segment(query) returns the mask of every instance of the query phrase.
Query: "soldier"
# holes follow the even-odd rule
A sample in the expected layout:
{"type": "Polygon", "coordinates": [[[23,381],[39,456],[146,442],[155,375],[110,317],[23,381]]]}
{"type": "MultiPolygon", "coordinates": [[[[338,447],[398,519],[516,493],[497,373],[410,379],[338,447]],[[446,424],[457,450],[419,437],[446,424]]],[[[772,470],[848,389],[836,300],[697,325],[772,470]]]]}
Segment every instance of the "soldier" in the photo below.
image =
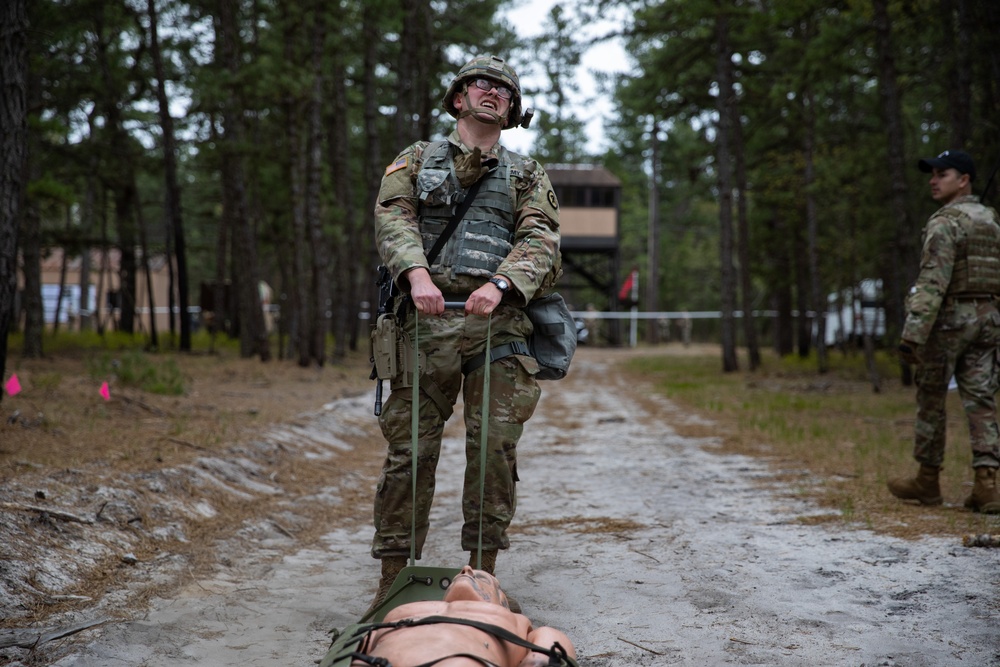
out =
{"type": "Polygon", "coordinates": [[[996,306],[1000,289],[1000,219],[994,209],[982,205],[971,193],[975,170],[972,158],[962,151],[946,151],[935,158],[923,159],[917,164],[922,171],[930,173],[931,196],[944,206],[931,216],[924,229],[920,273],[906,301],[907,316],[899,349],[902,358],[917,364],[916,380],[918,409],[915,427],[914,457],[921,465],[915,478],[890,479],[887,487],[894,496],[934,506],[943,503],[938,478],[944,457],[946,426],[946,397],[950,379],[954,375],[968,420],[975,475],[973,492],[965,501],[966,508],[989,514],[1000,514],[1000,498],[996,486],[996,474],[1000,461],[1000,450],[995,401],[998,384],[997,346],[1000,341],[1000,315],[996,306]]]}
{"type": "Polygon", "coordinates": [[[381,626],[370,633],[351,665],[359,667],[386,662],[377,662],[378,657],[393,665],[432,665],[455,659],[463,659],[462,664],[477,664],[507,667],[542,667],[553,664],[546,653],[535,651],[504,638],[506,634],[570,659],[557,659],[559,664],[575,665],[576,654],[572,642],[562,631],[546,626],[535,628],[527,617],[510,611],[506,596],[495,577],[467,566],[456,575],[445,593],[443,601],[425,601],[408,603],[395,608],[386,615],[381,626]],[[427,624],[419,624],[424,619],[430,620],[427,624]]]}
{"type": "Polygon", "coordinates": [[[412,406],[412,368],[400,369],[379,420],[389,448],[376,490],[372,555],[382,561],[382,575],[373,606],[380,604],[399,571],[407,564],[411,543],[411,522],[415,520],[415,555],[419,559],[426,536],[443,428],[461,390],[463,394],[467,461],[463,502],[462,550],[470,551],[470,564],[493,574],[498,550],[509,548],[507,529],[515,512],[516,446],[541,394],[535,378],[539,365],[527,352],[526,341],[533,327],[521,308],[541,289],[549,287],[560,271],[558,203],[547,175],[536,160],[513,153],[499,144],[501,131],[522,125],[521,93],[515,69],[496,56],[474,57],[460,69],[443,98],[443,108],[458,121],[447,141],[415,143],[404,150],[385,170],[375,212],[376,239],[380,256],[408,305],[401,327],[411,342],[419,321],[420,406],[412,406]],[[492,354],[487,457],[482,509],[480,505],[480,467],[481,411],[487,325],[491,315],[492,354]],[[468,210],[431,265],[426,258],[471,186],[479,180],[479,188],[468,210]],[[412,499],[411,462],[411,412],[415,408],[420,416],[415,508],[412,499]],[[465,301],[464,312],[445,308],[445,301],[465,301]],[[480,508],[483,516],[481,564],[478,555],[480,508]]]}

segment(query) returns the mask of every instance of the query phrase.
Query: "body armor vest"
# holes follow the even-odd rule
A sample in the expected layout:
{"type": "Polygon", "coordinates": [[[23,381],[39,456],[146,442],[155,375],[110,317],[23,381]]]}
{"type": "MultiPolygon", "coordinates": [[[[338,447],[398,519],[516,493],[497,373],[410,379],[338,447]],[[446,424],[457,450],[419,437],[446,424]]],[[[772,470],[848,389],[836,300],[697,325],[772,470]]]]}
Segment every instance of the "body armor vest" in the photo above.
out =
{"type": "Polygon", "coordinates": [[[953,269],[952,278],[947,291],[947,296],[959,296],[964,294],[989,295],[1000,295],[1000,227],[994,210],[974,202],[963,202],[939,211],[938,215],[944,215],[955,221],[961,231],[955,251],[955,263],[953,269]]]}
{"type": "MultiPolygon", "coordinates": [[[[509,152],[501,147],[498,152],[499,163],[482,178],[482,182],[468,211],[445,244],[430,270],[432,274],[465,275],[489,279],[513,248],[515,222],[513,186],[511,180],[513,171],[509,152]]],[[[429,143],[422,155],[423,163],[417,175],[417,193],[419,200],[419,216],[424,252],[428,253],[447,225],[465,194],[455,172],[452,150],[457,150],[447,141],[429,143]]]]}

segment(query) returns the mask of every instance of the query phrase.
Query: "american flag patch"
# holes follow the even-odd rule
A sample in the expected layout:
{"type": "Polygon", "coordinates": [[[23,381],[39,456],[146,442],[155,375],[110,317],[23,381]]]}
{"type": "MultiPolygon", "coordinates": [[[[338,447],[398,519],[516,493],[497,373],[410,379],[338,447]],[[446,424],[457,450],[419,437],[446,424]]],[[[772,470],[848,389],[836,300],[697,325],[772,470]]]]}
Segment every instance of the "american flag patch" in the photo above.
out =
{"type": "Polygon", "coordinates": [[[404,168],[408,165],[408,156],[403,156],[398,159],[387,167],[385,171],[386,176],[394,172],[404,168]]]}

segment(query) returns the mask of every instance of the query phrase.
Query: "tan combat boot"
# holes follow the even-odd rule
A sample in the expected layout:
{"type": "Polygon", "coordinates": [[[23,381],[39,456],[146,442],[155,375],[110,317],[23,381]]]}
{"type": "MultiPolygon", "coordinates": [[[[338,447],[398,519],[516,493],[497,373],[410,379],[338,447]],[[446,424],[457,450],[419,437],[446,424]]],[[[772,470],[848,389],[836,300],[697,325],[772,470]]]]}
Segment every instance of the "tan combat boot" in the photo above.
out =
{"type": "MultiPolygon", "coordinates": [[[[495,569],[498,550],[483,550],[481,556],[481,562],[479,564],[478,551],[471,551],[469,562],[470,567],[484,571],[495,576],[495,569]]],[[[521,605],[504,590],[510,610],[515,613],[521,613],[521,605]]]]}
{"type": "Polygon", "coordinates": [[[939,505],[943,502],[938,479],[940,468],[921,464],[916,478],[897,478],[888,481],[888,488],[895,497],[906,500],[916,500],[925,505],[939,505]]]}
{"type": "Polygon", "coordinates": [[[972,494],[965,501],[964,506],[969,509],[986,514],[1000,514],[1000,497],[996,485],[997,467],[980,466],[975,468],[975,476],[972,494]]]}
{"type": "Polygon", "coordinates": [[[481,564],[478,563],[478,551],[471,551],[469,562],[470,567],[484,571],[495,576],[495,568],[498,550],[483,550],[481,556],[481,564]]]}
{"type": "Polygon", "coordinates": [[[373,601],[369,608],[364,614],[365,618],[384,602],[392,585],[399,574],[408,564],[408,558],[404,556],[388,556],[381,559],[381,576],[378,588],[373,601]]]}

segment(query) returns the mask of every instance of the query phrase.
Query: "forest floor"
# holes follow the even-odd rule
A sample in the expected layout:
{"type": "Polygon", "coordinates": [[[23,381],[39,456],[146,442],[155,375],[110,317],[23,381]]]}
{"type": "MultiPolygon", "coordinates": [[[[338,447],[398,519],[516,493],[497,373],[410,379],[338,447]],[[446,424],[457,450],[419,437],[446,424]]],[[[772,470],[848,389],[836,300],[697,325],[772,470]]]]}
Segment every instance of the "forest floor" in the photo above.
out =
{"type": "MultiPolygon", "coordinates": [[[[161,376],[179,375],[185,392],[175,396],[156,395],[119,382],[135,359],[122,355],[97,360],[67,356],[16,364],[22,391],[0,404],[0,664],[76,666],[198,664],[231,665],[311,664],[323,656],[330,629],[355,621],[367,605],[377,577],[377,563],[369,557],[371,494],[385,450],[372,411],[367,359],[360,355],[324,368],[303,368],[286,361],[263,364],[222,352],[160,361],[161,376]],[[99,391],[109,381],[108,400],[99,391]]],[[[535,620],[565,628],[591,667],[642,664],[1000,665],[1000,636],[990,622],[1000,611],[995,595],[1000,549],[964,549],[957,540],[933,537],[904,540],[872,533],[868,528],[815,520],[832,511],[812,503],[762,460],[721,450],[721,427],[662,398],[618,365],[650,351],[582,348],[567,381],[545,384],[542,402],[524,437],[517,527],[497,573],[535,620]]],[[[451,424],[441,466],[433,535],[425,558],[442,564],[456,560],[451,537],[462,521],[447,506],[460,492],[461,427],[451,424]]],[[[706,348],[669,346],[654,353],[705,355],[706,348]]],[[[919,521],[923,510],[912,507],[909,520],[919,521]]]]}

